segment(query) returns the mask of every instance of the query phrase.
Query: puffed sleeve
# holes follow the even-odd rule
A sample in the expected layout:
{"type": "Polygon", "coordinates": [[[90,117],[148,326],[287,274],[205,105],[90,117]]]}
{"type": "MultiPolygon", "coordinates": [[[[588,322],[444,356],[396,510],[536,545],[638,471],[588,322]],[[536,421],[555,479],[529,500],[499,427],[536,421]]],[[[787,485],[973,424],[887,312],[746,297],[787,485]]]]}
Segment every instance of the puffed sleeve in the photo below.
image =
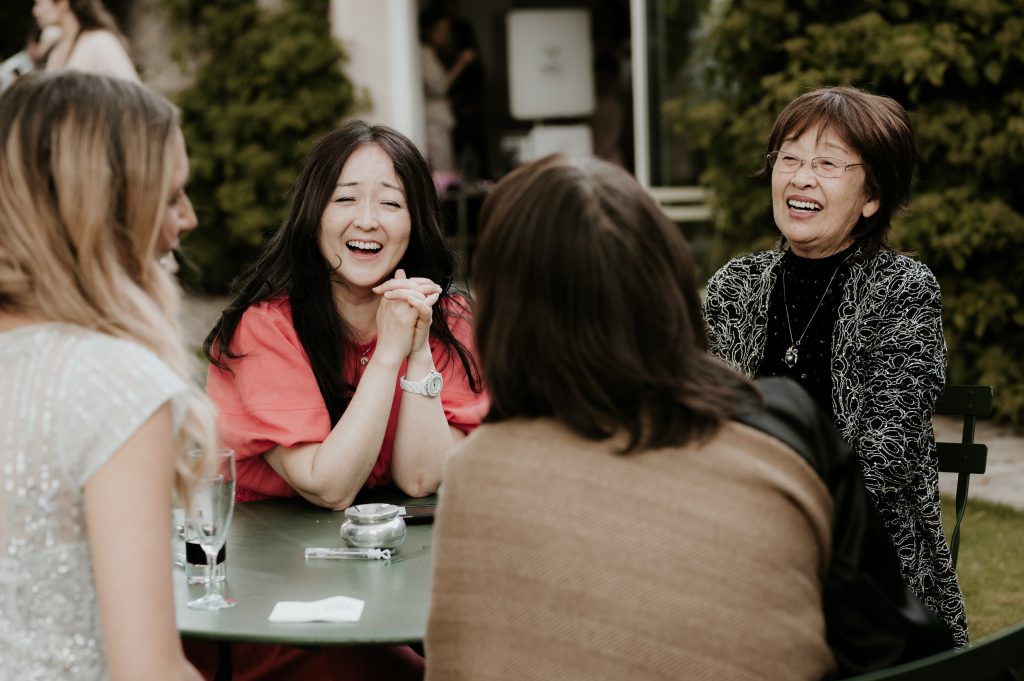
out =
{"type": "Polygon", "coordinates": [[[861,459],[867,485],[890,528],[899,526],[898,519],[912,516],[906,505],[916,503],[909,493],[914,479],[935,467],[932,419],[935,405],[945,382],[946,348],[942,330],[940,291],[935,278],[925,266],[915,262],[906,272],[873,292],[879,299],[871,305],[877,316],[867,321],[876,330],[867,363],[866,387],[858,421],[862,424],[852,444],[861,459]]]}
{"type": "Polygon", "coordinates": [[[210,365],[206,390],[220,411],[219,424],[225,443],[236,450],[239,499],[245,500],[276,496],[294,496],[297,492],[262,459],[262,454],[276,446],[293,447],[303,443],[323,441],[331,431],[330,418],[308,359],[295,331],[287,301],[272,301],[254,306],[245,312],[232,339],[231,350],[239,358],[226,361],[226,370],[210,365]]]}
{"type": "MultiPolygon", "coordinates": [[[[480,425],[489,408],[489,400],[486,391],[473,392],[464,366],[454,350],[449,354],[442,344],[438,343],[432,347],[435,363],[444,380],[441,398],[446,417],[450,425],[468,434],[480,425]]],[[[468,306],[462,301],[448,305],[449,327],[454,335],[465,347],[472,357],[476,358],[476,352],[470,315],[468,306]]]]}

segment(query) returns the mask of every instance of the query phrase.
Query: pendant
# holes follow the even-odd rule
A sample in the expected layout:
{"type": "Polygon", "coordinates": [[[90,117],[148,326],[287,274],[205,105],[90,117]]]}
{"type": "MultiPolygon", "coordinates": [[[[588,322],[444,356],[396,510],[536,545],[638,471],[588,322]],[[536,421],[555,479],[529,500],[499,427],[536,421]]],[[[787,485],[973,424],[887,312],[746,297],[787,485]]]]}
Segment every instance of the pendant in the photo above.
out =
{"type": "Polygon", "coordinates": [[[786,365],[790,368],[794,367],[798,360],[798,351],[796,345],[791,345],[786,351],[784,357],[784,361],[786,365]]]}

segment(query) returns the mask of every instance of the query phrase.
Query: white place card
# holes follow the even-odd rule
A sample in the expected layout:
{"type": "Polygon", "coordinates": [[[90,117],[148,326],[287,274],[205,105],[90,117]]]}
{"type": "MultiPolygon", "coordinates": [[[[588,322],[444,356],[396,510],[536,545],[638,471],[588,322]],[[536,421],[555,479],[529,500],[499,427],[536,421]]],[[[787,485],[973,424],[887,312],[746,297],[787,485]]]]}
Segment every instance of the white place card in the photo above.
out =
{"type": "Polygon", "coordinates": [[[361,616],[365,604],[362,600],[344,596],[335,596],[316,601],[306,602],[286,601],[278,602],[273,609],[268,618],[270,622],[280,623],[321,622],[358,622],[361,616]]]}

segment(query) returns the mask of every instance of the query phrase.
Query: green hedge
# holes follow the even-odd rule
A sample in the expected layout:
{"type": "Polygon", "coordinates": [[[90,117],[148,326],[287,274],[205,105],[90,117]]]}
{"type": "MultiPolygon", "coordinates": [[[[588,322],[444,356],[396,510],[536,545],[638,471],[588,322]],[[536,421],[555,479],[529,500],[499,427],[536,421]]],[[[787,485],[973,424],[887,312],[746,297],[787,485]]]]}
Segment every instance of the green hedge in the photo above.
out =
{"type": "Polygon", "coordinates": [[[773,117],[794,97],[819,85],[848,84],[894,97],[911,112],[920,156],[911,211],[894,224],[893,236],[897,247],[914,252],[935,272],[943,291],[944,323],[950,355],[949,382],[993,384],[996,388],[996,411],[1001,418],[1024,424],[1024,224],[1024,33],[1020,0],[857,0],[849,2],[822,0],[735,0],[730,3],[709,3],[697,60],[703,67],[703,94],[671,102],[667,111],[704,154],[706,167],[700,182],[714,190],[717,242],[712,258],[716,267],[735,254],[772,245],[776,237],[766,179],[753,179],[773,117]]]}
{"type": "Polygon", "coordinates": [[[254,255],[267,233],[283,220],[289,190],[302,157],[314,141],[352,111],[355,101],[353,86],[342,73],[343,52],[328,30],[328,0],[283,0],[275,10],[261,10],[255,0],[164,0],[167,9],[180,28],[178,50],[183,64],[196,63],[194,84],[177,95],[191,162],[191,179],[187,189],[199,215],[200,227],[183,239],[187,263],[180,274],[187,281],[205,292],[221,292],[254,255]]]}

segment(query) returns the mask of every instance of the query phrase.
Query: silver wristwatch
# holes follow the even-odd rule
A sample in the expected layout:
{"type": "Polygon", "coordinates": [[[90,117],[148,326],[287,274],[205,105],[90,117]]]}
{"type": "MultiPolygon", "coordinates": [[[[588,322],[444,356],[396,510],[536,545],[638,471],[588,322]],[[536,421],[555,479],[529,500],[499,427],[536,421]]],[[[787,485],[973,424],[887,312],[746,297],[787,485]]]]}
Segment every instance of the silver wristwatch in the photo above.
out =
{"type": "Polygon", "coordinates": [[[404,375],[400,379],[400,385],[401,389],[408,392],[430,397],[437,397],[441,392],[443,385],[443,379],[441,374],[435,370],[431,370],[424,378],[418,381],[408,381],[404,375]]]}

